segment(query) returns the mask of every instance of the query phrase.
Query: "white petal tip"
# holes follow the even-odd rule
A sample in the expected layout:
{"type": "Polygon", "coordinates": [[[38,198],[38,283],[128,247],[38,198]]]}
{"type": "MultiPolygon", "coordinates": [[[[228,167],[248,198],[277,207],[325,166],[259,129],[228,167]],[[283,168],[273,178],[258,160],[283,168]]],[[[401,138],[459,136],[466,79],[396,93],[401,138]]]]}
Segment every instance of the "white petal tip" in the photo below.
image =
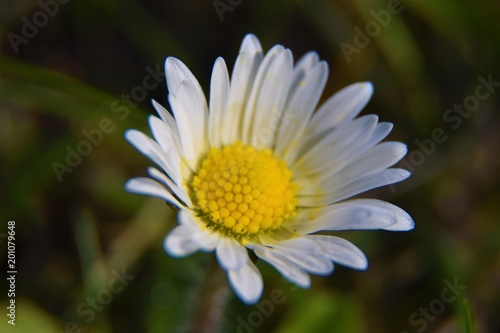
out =
{"type": "Polygon", "coordinates": [[[368,81],[364,81],[359,83],[360,87],[364,89],[365,93],[369,94],[371,96],[373,94],[374,88],[372,83],[368,81]]]}
{"type": "Polygon", "coordinates": [[[354,269],[361,271],[365,271],[369,268],[369,264],[367,261],[366,264],[362,266],[356,267],[351,267],[354,269]]]}
{"type": "Polygon", "coordinates": [[[126,181],[124,185],[124,189],[129,192],[134,193],[141,194],[145,193],[142,191],[145,189],[144,182],[142,178],[136,177],[138,178],[132,178],[126,181]]]}
{"type": "Polygon", "coordinates": [[[163,245],[165,252],[169,255],[173,257],[184,257],[193,253],[197,251],[199,248],[198,244],[191,238],[190,239],[191,234],[189,228],[185,226],[181,225],[174,228],[165,238],[163,245]]]}
{"type": "Polygon", "coordinates": [[[124,134],[125,139],[129,142],[131,142],[133,138],[136,134],[138,131],[135,129],[129,129],[125,131],[124,134]]]}
{"type": "Polygon", "coordinates": [[[253,34],[246,34],[244,38],[241,45],[240,49],[240,53],[243,52],[247,52],[251,54],[262,52],[262,47],[258,38],[253,34]]]}
{"type": "Polygon", "coordinates": [[[358,260],[354,265],[350,266],[350,268],[361,271],[364,271],[368,269],[369,267],[369,263],[368,259],[365,254],[361,251],[360,251],[358,260]]]}
{"type": "Polygon", "coordinates": [[[176,66],[183,63],[178,59],[172,56],[168,56],[165,61],[165,65],[167,69],[168,68],[172,66],[176,66]]]}
{"type": "Polygon", "coordinates": [[[232,270],[228,271],[228,276],[230,284],[235,293],[241,301],[247,305],[252,305],[258,302],[262,295],[263,291],[263,282],[262,277],[259,271],[253,263],[249,262],[237,271],[232,270]]]}
{"type": "Polygon", "coordinates": [[[412,218],[408,215],[407,217],[403,217],[399,218],[397,223],[394,225],[390,227],[385,229],[385,230],[394,231],[409,231],[414,229],[415,228],[415,224],[412,218]]]}
{"type": "Polygon", "coordinates": [[[133,180],[134,179],[130,179],[126,181],[124,185],[124,189],[129,192],[133,192],[131,190],[131,183],[133,180]]]}
{"type": "Polygon", "coordinates": [[[402,171],[401,170],[401,175],[403,179],[401,181],[406,179],[410,177],[412,174],[411,172],[405,169],[401,169],[402,171]]]}

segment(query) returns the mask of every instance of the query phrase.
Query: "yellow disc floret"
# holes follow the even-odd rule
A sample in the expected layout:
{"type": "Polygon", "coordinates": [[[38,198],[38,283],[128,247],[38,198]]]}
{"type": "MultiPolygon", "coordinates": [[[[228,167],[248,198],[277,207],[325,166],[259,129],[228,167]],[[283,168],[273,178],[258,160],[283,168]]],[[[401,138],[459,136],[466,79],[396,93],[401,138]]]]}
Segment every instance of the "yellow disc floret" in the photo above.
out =
{"type": "Polygon", "coordinates": [[[252,235],[264,231],[274,230],[280,228],[283,221],[295,215],[297,187],[291,180],[291,172],[287,167],[285,162],[276,158],[269,149],[261,150],[239,142],[220,149],[212,148],[202,162],[199,170],[190,184],[193,200],[195,204],[210,225],[224,229],[237,235],[252,235]]]}

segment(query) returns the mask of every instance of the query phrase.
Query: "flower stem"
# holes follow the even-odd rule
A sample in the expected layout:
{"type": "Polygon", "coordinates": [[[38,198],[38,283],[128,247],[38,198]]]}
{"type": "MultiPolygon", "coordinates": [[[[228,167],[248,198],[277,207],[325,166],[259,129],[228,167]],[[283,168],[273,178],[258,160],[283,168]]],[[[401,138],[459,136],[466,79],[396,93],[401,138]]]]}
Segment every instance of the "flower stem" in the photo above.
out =
{"type": "Polygon", "coordinates": [[[231,294],[228,285],[224,271],[220,268],[214,255],[212,255],[211,261],[207,266],[207,270],[200,287],[196,305],[196,309],[193,313],[193,317],[189,327],[188,332],[197,333],[209,333],[220,332],[223,322],[224,310],[231,294]]]}

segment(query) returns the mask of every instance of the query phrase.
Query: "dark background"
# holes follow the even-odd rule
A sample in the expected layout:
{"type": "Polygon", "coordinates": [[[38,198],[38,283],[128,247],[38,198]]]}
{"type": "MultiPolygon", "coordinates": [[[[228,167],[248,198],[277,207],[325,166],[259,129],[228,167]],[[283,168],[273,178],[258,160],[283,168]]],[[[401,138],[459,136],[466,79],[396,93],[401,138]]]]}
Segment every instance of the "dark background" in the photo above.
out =
{"type": "MultiPolygon", "coordinates": [[[[26,1],[0,0],[0,247],[2,271],[7,272],[7,221],[16,221],[16,326],[7,325],[6,309],[0,312],[1,332],[181,332],[193,318],[209,254],[199,253],[184,259],[170,258],[162,249],[163,238],[175,224],[175,214],[161,201],[124,192],[123,183],[130,177],[144,174],[149,162],[123,140],[123,131],[129,127],[147,131],[146,117],[154,111],[149,101],[152,97],[167,107],[165,82],[145,91],[143,81],[150,71],[162,70],[165,56],[177,56],[192,70],[207,94],[212,63],[222,55],[231,69],[243,36],[250,32],[257,35],[265,50],[279,43],[291,49],[296,59],[313,49],[331,66],[323,100],[346,85],[359,81],[372,81],[376,92],[363,114],[375,113],[396,126],[388,139],[408,143],[409,153],[402,164],[415,174],[406,182],[367,194],[397,204],[411,214],[417,224],[415,230],[407,233],[353,231],[340,233],[360,247],[370,259],[370,268],[364,273],[338,267],[331,277],[314,277],[311,290],[296,289],[266,264],[258,263],[266,281],[261,306],[247,307],[233,296],[223,314],[222,332],[500,332],[500,255],[500,157],[499,82],[484,88],[484,80],[500,82],[500,45],[499,4],[492,0],[407,0],[398,5],[383,1],[267,1],[263,0],[177,1],[26,1]],[[450,300],[449,283],[466,286],[450,300]],[[94,133],[95,144],[85,146],[86,133],[94,133]],[[122,100],[126,94],[137,97],[127,105],[122,100]],[[92,297],[98,299],[95,311],[91,308],[92,297]],[[275,289],[282,297],[277,300],[271,296],[275,289]],[[86,156],[74,157],[79,148],[86,156]]],[[[8,285],[0,291],[0,309],[6,308],[8,285]]]]}

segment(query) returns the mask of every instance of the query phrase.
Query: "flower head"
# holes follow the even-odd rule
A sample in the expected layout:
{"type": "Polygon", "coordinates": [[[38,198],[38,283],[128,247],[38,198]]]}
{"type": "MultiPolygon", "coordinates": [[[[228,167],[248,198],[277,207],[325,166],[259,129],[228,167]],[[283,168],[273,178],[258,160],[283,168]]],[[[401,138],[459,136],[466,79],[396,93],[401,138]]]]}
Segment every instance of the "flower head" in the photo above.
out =
{"type": "Polygon", "coordinates": [[[278,44],[265,55],[257,38],[248,34],[244,39],[230,80],[224,59],[217,58],[212,72],[209,105],[197,80],[180,60],[169,56],[165,63],[169,102],[173,116],[157,102],[152,102],[161,118],[149,116],[149,124],[154,140],[136,130],[126,131],[127,140],[162,169],[148,168],[149,178],[142,177],[129,180],[125,186],[128,191],[158,197],[179,208],[178,224],[167,236],[164,243],[165,250],[172,256],[185,256],[199,250],[214,251],[221,268],[227,272],[230,284],[241,300],[248,304],[258,302],[263,290],[262,276],[248,255],[248,251],[275,267],[285,278],[304,288],[310,287],[310,274],[327,275],[333,272],[334,263],[361,270],[367,269],[367,258],[355,245],[339,237],[315,234],[319,231],[332,231],[352,229],[381,229],[394,231],[411,230],[415,224],[406,212],[389,203],[372,199],[347,199],[368,190],[405,180],[410,175],[408,171],[391,167],[407,153],[406,145],[398,142],[381,142],[392,129],[392,124],[379,121],[374,114],[356,118],[371,96],[373,89],[370,83],[352,84],[331,97],[314,112],[327,79],[328,65],[313,52],[306,54],[294,66],[291,51],[278,44]]]}

